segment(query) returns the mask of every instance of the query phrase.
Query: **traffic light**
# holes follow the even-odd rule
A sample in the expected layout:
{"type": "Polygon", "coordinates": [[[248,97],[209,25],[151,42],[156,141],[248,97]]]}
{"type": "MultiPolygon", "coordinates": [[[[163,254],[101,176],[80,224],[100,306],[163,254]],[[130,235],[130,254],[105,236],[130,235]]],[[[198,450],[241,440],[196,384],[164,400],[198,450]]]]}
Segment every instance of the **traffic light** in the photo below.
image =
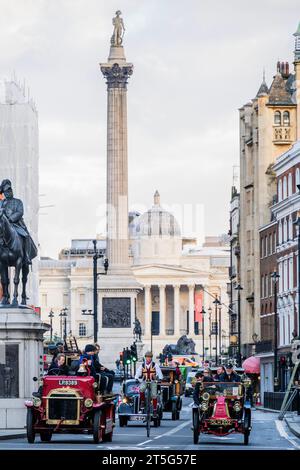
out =
{"type": "Polygon", "coordinates": [[[125,365],[129,365],[131,361],[131,356],[130,352],[128,348],[127,348],[125,349],[124,349],[123,353],[123,357],[124,363],[125,365]]]}
{"type": "Polygon", "coordinates": [[[137,362],[138,357],[137,356],[137,348],[135,343],[133,343],[130,348],[130,353],[132,362],[137,362]]]}
{"type": "Polygon", "coordinates": [[[120,362],[121,366],[123,363],[123,352],[120,352],[119,354],[120,360],[119,358],[120,362]]]}

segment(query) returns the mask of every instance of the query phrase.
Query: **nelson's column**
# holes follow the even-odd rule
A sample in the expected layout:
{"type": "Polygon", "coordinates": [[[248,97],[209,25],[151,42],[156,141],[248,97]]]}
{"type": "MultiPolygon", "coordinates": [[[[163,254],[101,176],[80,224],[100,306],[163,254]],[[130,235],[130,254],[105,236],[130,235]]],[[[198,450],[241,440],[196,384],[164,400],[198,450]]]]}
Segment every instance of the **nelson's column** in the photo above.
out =
{"type": "Polygon", "coordinates": [[[129,258],[128,231],[128,165],[127,142],[127,82],[133,71],[133,65],[126,62],[123,45],[124,25],[120,11],[117,11],[113,23],[114,28],[108,61],[100,64],[101,71],[106,80],[107,86],[107,257],[109,261],[108,276],[101,276],[99,288],[99,308],[100,313],[98,336],[101,347],[101,360],[105,363],[114,363],[123,347],[129,346],[133,340],[133,324],[135,320],[135,302],[138,291],[141,287],[135,279],[131,270],[129,258]]]}

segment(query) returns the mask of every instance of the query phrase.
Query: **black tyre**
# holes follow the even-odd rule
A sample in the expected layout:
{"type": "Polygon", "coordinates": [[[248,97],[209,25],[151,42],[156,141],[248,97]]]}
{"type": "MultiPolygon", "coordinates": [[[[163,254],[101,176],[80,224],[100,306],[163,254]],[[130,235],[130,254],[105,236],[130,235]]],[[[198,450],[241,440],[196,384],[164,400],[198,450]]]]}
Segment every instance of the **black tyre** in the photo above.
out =
{"type": "Polygon", "coordinates": [[[172,420],[176,420],[177,418],[176,419],[177,413],[177,405],[175,401],[173,401],[172,404],[171,412],[172,414],[172,420]]]}
{"type": "Polygon", "coordinates": [[[251,412],[250,410],[246,410],[245,412],[244,423],[244,445],[248,445],[249,444],[249,440],[251,425],[251,412]]]}
{"type": "Polygon", "coordinates": [[[181,411],[182,407],[182,399],[180,396],[177,403],[177,410],[180,411],[181,411]]]}
{"type": "Polygon", "coordinates": [[[193,440],[194,444],[198,444],[199,440],[199,413],[198,409],[193,409],[193,440]]]}
{"type": "Polygon", "coordinates": [[[180,411],[177,411],[176,414],[176,420],[180,420],[180,411]]]}
{"type": "Polygon", "coordinates": [[[159,427],[159,421],[160,421],[158,416],[157,416],[153,418],[153,421],[154,427],[157,427],[155,428],[159,427]]]}
{"type": "Polygon", "coordinates": [[[128,418],[125,416],[120,416],[119,419],[119,423],[120,427],[124,427],[127,426],[128,422],[128,418]]]}
{"type": "Polygon", "coordinates": [[[27,410],[26,427],[27,433],[27,437],[28,443],[34,443],[35,439],[35,432],[33,428],[33,412],[32,408],[28,408],[27,410]]]}
{"type": "Polygon", "coordinates": [[[96,411],[95,412],[93,422],[93,435],[94,443],[97,444],[103,440],[104,431],[101,427],[102,415],[102,410],[98,410],[96,411]]]}
{"type": "Polygon", "coordinates": [[[42,431],[44,432],[40,432],[40,438],[42,442],[50,442],[52,438],[52,432],[50,431],[42,431]]]}

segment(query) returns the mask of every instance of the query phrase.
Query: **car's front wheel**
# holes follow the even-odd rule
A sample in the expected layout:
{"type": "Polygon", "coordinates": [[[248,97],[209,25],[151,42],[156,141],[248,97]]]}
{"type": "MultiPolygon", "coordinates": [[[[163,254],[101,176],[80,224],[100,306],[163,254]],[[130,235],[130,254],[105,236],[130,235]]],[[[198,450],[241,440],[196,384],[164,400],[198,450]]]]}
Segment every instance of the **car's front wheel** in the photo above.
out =
{"type": "Polygon", "coordinates": [[[200,435],[199,428],[199,424],[200,426],[199,419],[199,410],[195,408],[194,410],[193,408],[193,440],[194,444],[198,444],[199,440],[199,433],[200,435]]]}
{"type": "Polygon", "coordinates": [[[33,412],[32,408],[28,408],[27,410],[26,427],[27,433],[27,437],[28,443],[34,443],[35,439],[35,432],[33,426],[33,420],[34,420],[33,416],[33,412]]]}
{"type": "Polygon", "coordinates": [[[101,428],[102,420],[102,410],[99,410],[95,411],[93,422],[93,435],[94,443],[97,444],[103,440],[104,430],[105,429],[101,428]]]}

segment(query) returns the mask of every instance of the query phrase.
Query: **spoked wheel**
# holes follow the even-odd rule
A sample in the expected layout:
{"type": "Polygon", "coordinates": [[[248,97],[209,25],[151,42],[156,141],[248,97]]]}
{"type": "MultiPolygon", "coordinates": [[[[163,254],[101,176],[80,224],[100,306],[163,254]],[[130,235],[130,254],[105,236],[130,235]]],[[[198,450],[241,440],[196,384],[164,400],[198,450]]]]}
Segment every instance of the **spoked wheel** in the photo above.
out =
{"type": "Polygon", "coordinates": [[[198,444],[199,440],[199,419],[199,413],[198,409],[193,409],[193,440],[194,444],[198,444]]]}
{"type": "Polygon", "coordinates": [[[102,411],[103,410],[97,410],[94,415],[93,424],[93,435],[94,443],[97,444],[102,441],[104,440],[104,429],[101,428],[102,416],[103,416],[102,411]]]}
{"type": "Polygon", "coordinates": [[[150,394],[148,389],[147,388],[145,393],[146,407],[146,423],[147,437],[150,437],[151,419],[150,399],[150,394]]]}
{"type": "Polygon", "coordinates": [[[251,414],[250,410],[248,410],[245,412],[244,423],[244,445],[248,445],[249,444],[249,440],[251,423],[251,414]]]}
{"type": "Polygon", "coordinates": [[[27,411],[26,427],[27,431],[27,437],[28,443],[34,443],[35,439],[35,432],[33,428],[33,412],[32,408],[28,408],[27,411]]]}

